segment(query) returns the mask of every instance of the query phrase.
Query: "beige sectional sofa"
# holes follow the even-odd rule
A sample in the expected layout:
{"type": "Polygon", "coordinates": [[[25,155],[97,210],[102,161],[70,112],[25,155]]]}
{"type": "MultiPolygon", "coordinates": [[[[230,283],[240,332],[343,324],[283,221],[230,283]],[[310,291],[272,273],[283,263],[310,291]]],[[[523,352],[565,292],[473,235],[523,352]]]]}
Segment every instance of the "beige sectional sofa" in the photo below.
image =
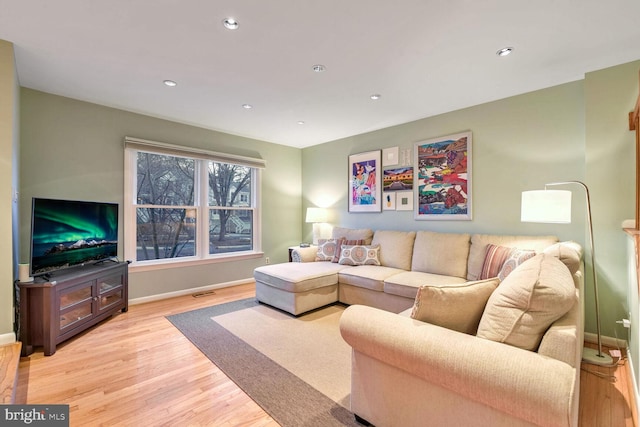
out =
{"type": "Polygon", "coordinates": [[[351,407],[356,416],[379,427],[396,425],[409,426],[453,425],[478,426],[577,426],[580,367],[583,340],[583,282],[581,248],[573,242],[559,242],[554,236],[512,236],[454,233],[354,230],[335,227],[333,234],[337,242],[342,242],[342,255],[367,244],[379,265],[349,265],[336,254],[332,261],[317,261],[318,248],[307,248],[294,252],[293,257],[297,262],[259,267],[254,272],[258,300],[296,315],[336,301],[350,305],[341,318],[341,334],[353,348],[351,407]],[[485,277],[490,271],[489,249],[515,248],[512,253],[534,251],[509,268],[503,280],[485,277]]]}

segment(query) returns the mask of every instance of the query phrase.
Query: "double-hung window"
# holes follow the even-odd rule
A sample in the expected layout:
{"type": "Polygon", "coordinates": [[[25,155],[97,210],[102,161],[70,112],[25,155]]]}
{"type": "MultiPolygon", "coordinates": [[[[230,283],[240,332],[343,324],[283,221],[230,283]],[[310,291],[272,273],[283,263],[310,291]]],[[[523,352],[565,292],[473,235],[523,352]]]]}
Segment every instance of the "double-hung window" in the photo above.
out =
{"type": "Polygon", "coordinates": [[[260,171],[264,166],[263,160],[188,148],[127,137],[125,141],[125,257],[136,265],[153,265],[234,257],[251,257],[260,253],[260,208],[259,203],[260,171]]]}

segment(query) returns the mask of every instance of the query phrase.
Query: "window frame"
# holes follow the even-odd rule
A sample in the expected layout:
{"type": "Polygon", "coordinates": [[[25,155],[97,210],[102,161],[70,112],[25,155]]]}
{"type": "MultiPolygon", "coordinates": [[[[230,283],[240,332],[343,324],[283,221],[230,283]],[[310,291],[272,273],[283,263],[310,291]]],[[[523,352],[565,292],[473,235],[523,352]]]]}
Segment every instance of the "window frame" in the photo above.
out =
{"type": "Polygon", "coordinates": [[[261,159],[250,158],[157,142],[126,137],[124,155],[124,257],[131,262],[130,267],[134,270],[138,271],[231,261],[262,257],[261,218],[261,177],[265,162],[261,159]],[[195,256],[137,261],[137,208],[156,208],[192,208],[196,210],[196,233],[195,256]],[[140,151],[154,154],[187,158],[195,160],[194,206],[173,206],[137,204],[137,156],[140,151]],[[209,254],[209,219],[211,210],[226,209],[252,211],[252,250],[209,254]],[[210,206],[208,201],[209,179],[208,163],[212,161],[249,167],[251,171],[250,206],[244,207],[230,207],[210,206]]]}

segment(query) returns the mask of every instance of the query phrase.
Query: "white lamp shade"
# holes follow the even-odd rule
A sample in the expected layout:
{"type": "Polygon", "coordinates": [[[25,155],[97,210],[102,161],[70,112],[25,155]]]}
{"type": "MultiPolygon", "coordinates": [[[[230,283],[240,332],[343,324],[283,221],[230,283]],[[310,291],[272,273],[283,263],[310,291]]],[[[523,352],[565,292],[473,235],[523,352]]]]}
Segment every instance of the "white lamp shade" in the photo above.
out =
{"type": "Polygon", "coordinates": [[[327,210],[323,208],[319,208],[309,207],[306,212],[306,216],[305,223],[327,223],[327,210]]]}
{"type": "Polygon", "coordinates": [[[521,208],[521,222],[548,223],[571,223],[571,191],[561,190],[537,190],[535,191],[526,191],[522,192],[521,208]]]}

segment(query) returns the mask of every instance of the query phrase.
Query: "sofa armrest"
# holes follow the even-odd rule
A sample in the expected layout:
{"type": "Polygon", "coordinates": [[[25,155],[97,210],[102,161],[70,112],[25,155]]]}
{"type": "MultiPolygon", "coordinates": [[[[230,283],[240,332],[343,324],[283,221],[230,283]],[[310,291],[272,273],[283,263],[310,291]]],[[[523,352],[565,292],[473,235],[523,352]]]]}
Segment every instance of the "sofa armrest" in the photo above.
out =
{"type": "Polygon", "coordinates": [[[292,262],[313,262],[315,261],[318,249],[317,246],[309,246],[311,247],[296,248],[292,250],[292,262]]]}
{"type": "Polygon", "coordinates": [[[347,308],[341,317],[340,328],[342,336],[355,352],[360,352],[383,363],[393,366],[430,383],[438,385],[466,398],[483,404],[538,425],[572,425],[572,414],[578,409],[573,407],[576,382],[576,370],[566,363],[525,350],[461,333],[366,306],[354,305],[347,308]]]}

